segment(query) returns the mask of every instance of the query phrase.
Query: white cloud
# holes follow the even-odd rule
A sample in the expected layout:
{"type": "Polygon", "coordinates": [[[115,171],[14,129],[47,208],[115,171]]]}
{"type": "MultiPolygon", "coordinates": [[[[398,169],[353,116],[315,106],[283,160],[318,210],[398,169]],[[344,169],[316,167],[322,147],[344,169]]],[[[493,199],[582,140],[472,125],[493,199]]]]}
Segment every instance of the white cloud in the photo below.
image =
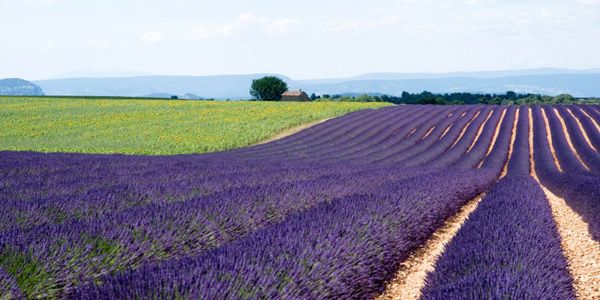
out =
{"type": "Polygon", "coordinates": [[[283,34],[289,31],[292,25],[299,23],[298,19],[284,18],[269,18],[261,17],[251,14],[241,14],[233,23],[213,26],[202,26],[191,30],[191,34],[196,37],[205,38],[219,38],[238,37],[253,33],[265,33],[274,35],[283,34]]]}
{"type": "Polygon", "coordinates": [[[162,34],[159,32],[153,31],[149,31],[151,32],[145,32],[142,36],[142,40],[143,42],[152,43],[157,43],[163,40],[164,38],[163,34],[162,34]]]}
{"type": "Polygon", "coordinates": [[[360,73],[386,71],[419,72],[436,72],[462,70],[504,69],[549,66],[576,68],[600,67],[600,0],[389,0],[367,1],[355,0],[335,1],[309,0],[291,4],[284,1],[200,1],[178,0],[167,1],[67,0],[0,0],[0,30],[4,39],[14,41],[10,47],[0,47],[0,73],[36,78],[80,68],[96,69],[105,68],[144,70],[154,73],[185,74],[256,73],[266,72],[285,73],[294,77],[321,77],[350,76],[360,73]],[[29,64],[11,57],[30,57],[29,64]],[[311,47],[289,47],[293,44],[311,47]],[[118,2],[119,10],[113,9],[118,2]]]}
{"type": "MultiPolygon", "coordinates": [[[[439,38],[458,35],[463,36],[467,34],[479,36],[492,36],[496,38],[523,36],[531,37],[549,34],[580,32],[582,27],[588,29],[598,27],[595,17],[597,13],[592,10],[585,10],[579,6],[561,2],[555,2],[542,6],[530,3],[521,3],[509,5],[492,0],[463,0],[449,4],[439,0],[425,0],[421,2],[410,0],[397,0],[395,7],[374,15],[366,15],[359,18],[350,18],[334,19],[328,22],[330,32],[337,34],[342,33],[346,34],[371,35],[375,32],[385,32],[392,37],[413,35],[417,35],[439,38]]],[[[600,0],[574,0],[574,2],[589,4],[600,3],[600,0]]]]}

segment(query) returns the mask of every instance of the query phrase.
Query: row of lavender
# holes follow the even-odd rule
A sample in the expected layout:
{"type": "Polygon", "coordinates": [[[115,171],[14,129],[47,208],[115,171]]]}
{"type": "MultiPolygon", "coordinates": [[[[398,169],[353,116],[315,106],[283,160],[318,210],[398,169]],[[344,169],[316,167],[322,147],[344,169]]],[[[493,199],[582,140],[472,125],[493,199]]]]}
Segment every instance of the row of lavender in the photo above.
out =
{"type": "Polygon", "coordinates": [[[198,295],[205,286],[215,287],[212,293],[228,293],[232,297],[248,295],[303,295],[317,284],[325,285],[312,296],[345,295],[372,295],[380,290],[397,264],[476,191],[481,192],[492,183],[506,160],[515,107],[459,107],[437,108],[408,106],[352,114],[275,143],[238,151],[208,155],[153,158],[116,156],[50,155],[27,153],[1,153],[12,162],[1,165],[2,200],[13,208],[0,227],[1,266],[14,271],[18,263],[42,270],[40,278],[29,280],[22,274],[11,274],[27,295],[59,295],[90,279],[109,272],[142,268],[102,279],[110,283],[100,289],[88,284],[74,292],[81,297],[126,292],[128,284],[143,288],[129,292],[151,295],[198,295]],[[335,232],[323,238],[319,234],[332,226],[329,219],[349,226],[345,248],[337,248],[335,232]],[[235,272],[255,270],[258,277],[249,282],[242,280],[231,285],[220,285],[216,282],[227,282],[235,272]],[[352,265],[352,258],[364,263],[358,268],[332,275],[321,272],[347,268],[352,265]],[[455,185],[421,190],[422,182],[451,182],[455,185]],[[248,270],[236,258],[245,246],[257,250],[246,255],[248,270]],[[407,215],[414,217],[386,226],[380,221],[407,215]],[[347,258],[339,249],[364,249],[364,255],[352,254],[347,258]],[[202,281],[186,284],[194,274],[205,274],[202,281]],[[305,254],[303,260],[290,259],[292,250],[305,254]],[[295,264],[309,261],[320,267],[301,268],[295,264]],[[294,266],[305,272],[291,275],[284,271],[294,266]],[[159,273],[146,281],[139,274],[148,274],[150,269],[159,273]],[[182,271],[181,263],[205,266],[182,271]],[[153,289],[144,289],[153,279],[162,282],[153,289]],[[441,169],[451,165],[472,168],[467,170],[441,169]],[[366,220],[363,226],[353,230],[357,218],[366,220]],[[317,232],[296,235],[303,228],[311,228],[317,232]],[[413,222],[422,227],[397,229],[413,222]],[[363,292],[354,290],[360,283],[367,284],[363,292]],[[438,202],[447,193],[458,196],[438,202]],[[264,260],[264,257],[279,257],[283,260],[264,260]],[[280,250],[271,249],[273,244],[282,245],[280,250]],[[466,186],[471,182],[480,182],[473,187],[466,186]],[[377,211],[386,204],[389,210],[377,211]],[[204,263],[212,258],[216,264],[204,263]],[[449,172],[463,175],[450,177],[449,172]],[[483,169],[472,169],[482,163],[483,169]],[[362,239],[376,236],[383,239],[362,239]]]}
{"type": "Polygon", "coordinates": [[[491,188],[482,202],[461,228],[435,266],[435,271],[428,275],[422,294],[422,299],[576,299],[566,260],[561,251],[559,235],[551,213],[550,207],[540,186],[531,176],[529,135],[530,131],[529,111],[526,107],[520,110],[513,151],[508,166],[507,175],[491,188]]]}

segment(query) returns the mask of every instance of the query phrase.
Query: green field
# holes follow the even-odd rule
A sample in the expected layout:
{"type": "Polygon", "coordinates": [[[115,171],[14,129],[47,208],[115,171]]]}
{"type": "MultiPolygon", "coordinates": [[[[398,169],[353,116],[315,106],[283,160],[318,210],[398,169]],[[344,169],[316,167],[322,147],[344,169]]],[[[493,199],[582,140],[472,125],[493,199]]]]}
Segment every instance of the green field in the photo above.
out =
{"type": "Polygon", "coordinates": [[[286,129],[313,121],[342,115],[353,111],[390,105],[385,103],[362,103],[322,102],[318,103],[233,101],[229,102],[165,100],[32,97],[0,97],[0,150],[55,152],[146,154],[150,155],[169,154],[202,153],[231,149],[251,145],[269,138],[286,129]]]}

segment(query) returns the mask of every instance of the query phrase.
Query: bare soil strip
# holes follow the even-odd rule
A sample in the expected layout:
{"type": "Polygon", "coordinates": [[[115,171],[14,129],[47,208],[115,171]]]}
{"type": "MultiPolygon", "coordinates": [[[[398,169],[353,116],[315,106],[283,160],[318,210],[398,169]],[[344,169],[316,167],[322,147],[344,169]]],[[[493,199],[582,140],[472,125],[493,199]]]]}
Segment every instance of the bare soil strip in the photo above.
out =
{"type": "Polygon", "coordinates": [[[574,211],[566,204],[565,200],[557,196],[540,183],[535,170],[535,162],[533,158],[533,120],[531,109],[529,109],[529,117],[530,129],[529,134],[531,175],[539,183],[549,202],[553,216],[557,226],[561,241],[561,246],[568,263],[569,270],[574,279],[574,287],[578,299],[600,299],[600,244],[594,240],[589,233],[588,228],[588,224],[574,211]]]}
{"type": "Polygon", "coordinates": [[[334,118],[326,118],[328,119],[319,120],[312,122],[308,123],[285,130],[266,140],[255,144],[255,145],[259,145],[264,144],[278,140],[287,137],[314,126],[332,119],[334,118]]]}
{"type": "Polygon", "coordinates": [[[507,175],[509,162],[512,156],[514,145],[514,143],[516,139],[516,133],[519,120],[520,107],[516,111],[516,116],[513,125],[511,136],[511,140],[508,153],[507,160],[505,164],[502,172],[499,178],[503,178],[507,175]]]}
{"type": "Polygon", "coordinates": [[[532,109],[528,108],[529,133],[529,144],[530,150],[529,148],[530,168],[530,174],[535,180],[539,182],[539,180],[535,171],[535,163],[533,153],[534,138],[533,131],[533,116],[532,109]]]}
{"type": "Polygon", "coordinates": [[[416,132],[417,130],[417,128],[415,128],[407,135],[410,136],[416,132]]]}
{"type": "Polygon", "coordinates": [[[462,138],[464,135],[466,131],[474,121],[481,113],[481,111],[478,111],[474,117],[466,124],[458,137],[449,149],[453,148],[462,138]]]}
{"type": "Polygon", "coordinates": [[[475,138],[474,139],[466,152],[467,153],[469,153],[475,145],[479,139],[485,126],[487,125],[487,123],[492,115],[494,111],[495,110],[491,110],[484,121],[479,128],[475,138]]]}
{"type": "Polygon", "coordinates": [[[586,111],[580,108],[578,109],[591,120],[595,126],[598,131],[599,133],[600,131],[600,126],[593,117],[589,115],[586,111]]]}
{"type": "Polygon", "coordinates": [[[402,263],[393,280],[389,282],[384,293],[376,298],[377,300],[400,299],[418,299],[425,284],[427,273],[433,271],[437,261],[444,251],[446,246],[456,234],[472,212],[475,210],[485,195],[481,194],[464,205],[458,213],[446,221],[443,226],[433,233],[432,237],[426,242],[424,246],[413,252],[407,260],[402,263]]]}
{"type": "MultiPolygon", "coordinates": [[[[502,124],[504,120],[506,115],[507,109],[504,109],[504,110],[498,123],[496,127],[494,135],[486,153],[486,157],[490,154],[494,147],[498,137],[500,130],[502,124]]],[[[485,157],[479,164],[477,168],[481,168],[485,160],[485,157]]]]}
{"type": "Polygon", "coordinates": [[[426,135],[421,138],[422,140],[428,137],[433,131],[436,127],[435,126],[431,128],[430,129],[426,134],[426,135]]]}
{"type": "Polygon", "coordinates": [[[544,120],[547,133],[547,137],[550,149],[553,156],[554,162],[558,170],[562,173],[563,171],[559,161],[556,154],[555,149],[552,142],[553,141],[552,136],[551,130],[549,124],[549,122],[545,111],[543,108],[541,109],[544,120]]]}
{"type": "Polygon", "coordinates": [[[567,260],[570,272],[574,280],[574,286],[578,299],[600,299],[600,243],[593,240],[588,230],[588,224],[574,211],[566,204],[565,200],[555,195],[544,186],[540,184],[549,201],[554,219],[557,225],[564,254],[567,260]]]}
{"type": "Polygon", "coordinates": [[[595,148],[590,139],[580,120],[580,119],[575,116],[570,108],[566,108],[569,113],[574,119],[578,125],[579,128],[587,143],[590,147],[592,149],[597,152],[598,152],[598,149],[595,148]]]}
{"type": "Polygon", "coordinates": [[[449,125],[443,133],[438,140],[441,140],[449,131],[454,125],[455,124],[450,124],[452,125],[449,125]]]}
{"type": "Polygon", "coordinates": [[[562,116],[558,111],[556,108],[553,108],[554,112],[558,118],[562,126],[565,137],[569,146],[576,157],[581,164],[583,165],[586,170],[590,171],[590,169],[588,165],[583,161],[573,144],[565,122],[562,116]]]}

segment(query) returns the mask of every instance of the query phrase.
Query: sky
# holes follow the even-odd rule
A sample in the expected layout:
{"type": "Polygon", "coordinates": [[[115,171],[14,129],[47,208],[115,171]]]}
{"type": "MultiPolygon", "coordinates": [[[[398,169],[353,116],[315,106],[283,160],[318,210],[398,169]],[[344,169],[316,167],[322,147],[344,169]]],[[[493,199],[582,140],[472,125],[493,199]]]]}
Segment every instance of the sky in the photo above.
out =
{"type": "Polygon", "coordinates": [[[76,76],[124,76],[150,74],[173,75],[198,75],[276,73],[299,79],[345,77],[366,73],[387,72],[433,72],[508,70],[548,67],[587,69],[600,67],[600,0],[342,0],[240,0],[236,1],[170,0],[0,0],[0,77],[19,77],[32,80],[76,76]]]}

